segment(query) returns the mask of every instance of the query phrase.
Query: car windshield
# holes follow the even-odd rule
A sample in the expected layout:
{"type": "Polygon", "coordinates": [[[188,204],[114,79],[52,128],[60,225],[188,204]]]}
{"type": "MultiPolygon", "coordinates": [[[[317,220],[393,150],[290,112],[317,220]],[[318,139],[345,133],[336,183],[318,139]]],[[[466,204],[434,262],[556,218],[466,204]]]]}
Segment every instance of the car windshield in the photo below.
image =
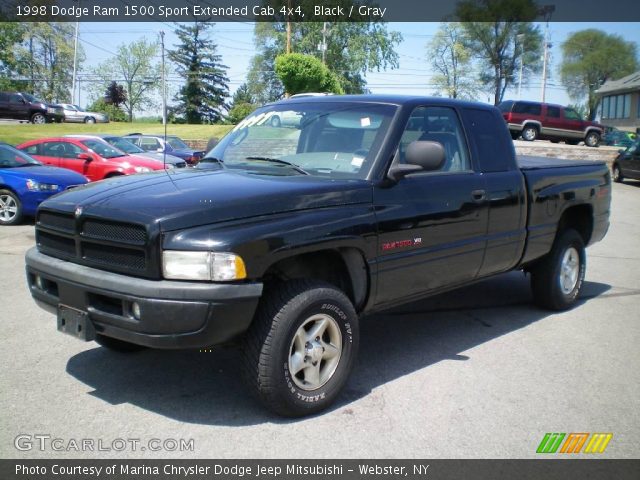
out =
{"type": "Polygon", "coordinates": [[[0,145],[0,168],[12,168],[24,166],[37,166],[42,164],[28,155],[16,149],[6,145],[0,145]]]}
{"type": "Polygon", "coordinates": [[[306,103],[300,102],[291,103],[285,102],[261,108],[243,120],[212,149],[199,164],[197,168],[220,168],[221,161],[225,168],[250,170],[255,173],[274,175],[296,175],[307,174],[321,177],[362,179],[366,177],[397,108],[396,106],[361,102],[310,102],[306,103]]]}
{"type": "Polygon", "coordinates": [[[97,140],[84,140],[80,143],[82,143],[94,152],[104,158],[111,158],[120,157],[126,155],[123,151],[113,147],[107,143],[103,141],[97,140]]]}
{"type": "Polygon", "coordinates": [[[23,97],[28,101],[32,103],[42,103],[42,102],[32,95],[27,93],[22,93],[23,97]]]}
{"type": "Polygon", "coordinates": [[[108,137],[103,139],[117,149],[129,154],[144,153],[145,151],[124,138],[116,137],[108,137]]]}
{"type": "Polygon", "coordinates": [[[174,149],[182,150],[183,149],[189,149],[188,145],[187,145],[178,137],[173,136],[171,137],[167,137],[167,143],[174,149]]]}

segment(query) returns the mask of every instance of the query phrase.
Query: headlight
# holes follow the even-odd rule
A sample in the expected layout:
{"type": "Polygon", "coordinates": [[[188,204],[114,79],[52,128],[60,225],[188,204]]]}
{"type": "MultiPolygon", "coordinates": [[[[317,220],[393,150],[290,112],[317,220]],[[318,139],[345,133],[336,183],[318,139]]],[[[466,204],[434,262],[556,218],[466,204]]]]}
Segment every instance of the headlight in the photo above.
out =
{"type": "Polygon", "coordinates": [[[138,173],[145,173],[153,171],[150,168],[146,167],[134,167],[135,172],[138,173]]]}
{"type": "Polygon", "coordinates": [[[163,275],[165,279],[188,280],[200,280],[221,281],[240,280],[246,278],[246,272],[245,265],[241,257],[232,253],[204,252],[182,251],[172,251],[168,250],[163,252],[163,275]]]}
{"type": "Polygon", "coordinates": [[[54,184],[40,183],[30,179],[27,179],[26,186],[29,191],[42,192],[55,192],[59,190],[59,185],[54,184]]]}

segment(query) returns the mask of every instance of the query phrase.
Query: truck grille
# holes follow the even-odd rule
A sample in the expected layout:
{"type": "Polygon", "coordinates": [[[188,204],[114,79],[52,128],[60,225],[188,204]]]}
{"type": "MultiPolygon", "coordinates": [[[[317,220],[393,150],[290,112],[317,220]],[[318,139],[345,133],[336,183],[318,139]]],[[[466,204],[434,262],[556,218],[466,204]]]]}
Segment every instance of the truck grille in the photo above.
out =
{"type": "Polygon", "coordinates": [[[67,214],[40,210],[36,224],[36,241],[38,249],[43,253],[73,262],[106,270],[131,274],[139,276],[152,277],[155,273],[151,267],[147,230],[145,226],[88,217],[76,219],[71,213],[67,214]]]}

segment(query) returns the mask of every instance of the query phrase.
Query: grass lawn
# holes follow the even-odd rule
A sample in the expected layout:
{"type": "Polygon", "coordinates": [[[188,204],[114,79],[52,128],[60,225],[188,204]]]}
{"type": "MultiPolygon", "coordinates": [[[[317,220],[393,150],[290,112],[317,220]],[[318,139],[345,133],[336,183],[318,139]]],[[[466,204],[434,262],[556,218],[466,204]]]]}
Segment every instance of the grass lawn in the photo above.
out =
{"type": "MultiPolygon", "coordinates": [[[[93,124],[89,125],[68,123],[36,125],[30,124],[14,124],[0,123],[0,142],[16,145],[32,139],[61,136],[68,134],[109,134],[124,135],[135,132],[144,133],[163,134],[164,128],[160,123],[125,123],[113,122],[105,124],[93,124]]],[[[207,141],[212,137],[220,138],[234,127],[230,125],[193,125],[169,124],[166,131],[170,135],[176,135],[185,140],[202,140],[207,141]]]]}

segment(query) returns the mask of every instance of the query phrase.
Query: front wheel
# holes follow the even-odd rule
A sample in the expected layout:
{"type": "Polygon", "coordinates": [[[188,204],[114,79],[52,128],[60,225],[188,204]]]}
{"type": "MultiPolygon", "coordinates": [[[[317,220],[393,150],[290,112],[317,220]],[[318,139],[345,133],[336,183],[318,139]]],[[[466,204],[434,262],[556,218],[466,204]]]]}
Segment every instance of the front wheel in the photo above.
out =
{"type": "Polygon", "coordinates": [[[0,190],[0,225],[17,225],[22,219],[22,205],[17,195],[13,192],[9,190],[0,190]]]}
{"type": "Polygon", "coordinates": [[[84,119],[84,123],[89,124],[94,124],[96,122],[94,118],[92,117],[87,117],[84,119]]]}
{"type": "Polygon", "coordinates": [[[37,112],[31,116],[31,123],[36,124],[45,124],[46,122],[46,118],[44,114],[37,112]]]}
{"type": "Polygon", "coordinates": [[[584,279],[586,268],[586,258],[584,242],[579,233],[571,228],[561,233],[556,239],[551,251],[531,272],[531,283],[535,303],[542,307],[553,310],[565,310],[571,308],[575,303],[580,294],[584,279]]]}
{"type": "Polygon", "coordinates": [[[624,179],[623,175],[618,164],[614,164],[612,168],[612,175],[613,181],[617,183],[621,183],[624,179]]]}
{"type": "Polygon", "coordinates": [[[359,334],[357,315],[353,306],[344,293],[327,283],[304,280],[295,280],[271,286],[264,295],[253,323],[246,335],[243,344],[243,350],[247,379],[266,407],[282,416],[294,417],[312,414],[327,408],[337,398],[351,371],[357,354],[359,334]]]}

